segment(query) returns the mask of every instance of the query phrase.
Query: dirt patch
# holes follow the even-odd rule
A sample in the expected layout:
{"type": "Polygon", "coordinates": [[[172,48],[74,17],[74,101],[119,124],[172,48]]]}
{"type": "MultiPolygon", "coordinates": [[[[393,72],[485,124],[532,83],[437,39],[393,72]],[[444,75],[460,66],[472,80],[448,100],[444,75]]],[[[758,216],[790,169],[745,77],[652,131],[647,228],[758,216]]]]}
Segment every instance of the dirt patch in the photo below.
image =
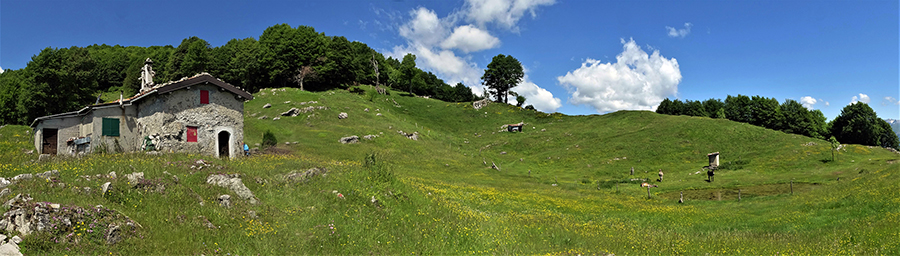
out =
{"type": "MultiPolygon", "coordinates": [[[[791,194],[791,187],[790,183],[782,183],[780,184],[771,184],[734,188],[718,188],[708,189],[684,190],[684,196],[685,200],[737,200],[740,188],[740,194],[743,199],[755,197],[769,196],[783,194],[791,194]]],[[[807,192],[819,188],[821,184],[817,183],[799,183],[795,182],[793,185],[793,193],[800,193],[807,192]]],[[[675,191],[662,194],[660,196],[667,199],[676,200],[680,198],[680,191],[675,191]]]]}

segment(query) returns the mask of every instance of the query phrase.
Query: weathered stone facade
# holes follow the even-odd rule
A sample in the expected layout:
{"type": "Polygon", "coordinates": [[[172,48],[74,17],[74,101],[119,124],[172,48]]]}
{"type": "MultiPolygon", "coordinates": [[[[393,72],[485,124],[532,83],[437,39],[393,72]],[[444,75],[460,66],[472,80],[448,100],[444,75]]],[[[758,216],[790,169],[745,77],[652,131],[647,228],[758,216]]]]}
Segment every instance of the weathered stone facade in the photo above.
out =
{"type": "Polygon", "coordinates": [[[243,100],[252,99],[252,95],[205,73],[192,77],[156,86],[130,98],[108,103],[92,105],[78,111],[37,118],[33,125],[35,133],[35,148],[42,154],[57,154],[74,155],[88,153],[93,150],[105,150],[109,152],[123,152],[143,150],[156,150],[166,152],[184,152],[233,157],[241,155],[241,145],[243,138],[243,100]],[[118,123],[117,128],[109,122],[118,123]]]}

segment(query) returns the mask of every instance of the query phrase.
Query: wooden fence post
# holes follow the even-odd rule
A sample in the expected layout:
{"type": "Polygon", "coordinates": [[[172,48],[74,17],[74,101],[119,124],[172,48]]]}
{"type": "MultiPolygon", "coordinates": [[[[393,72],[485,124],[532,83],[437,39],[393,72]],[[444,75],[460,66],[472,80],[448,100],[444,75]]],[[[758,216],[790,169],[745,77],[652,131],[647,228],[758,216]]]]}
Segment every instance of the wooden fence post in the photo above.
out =
{"type": "Polygon", "coordinates": [[[738,194],[739,198],[739,202],[740,202],[742,198],[741,197],[741,189],[739,189],[738,193],[739,191],[739,196],[738,194]]]}
{"type": "Polygon", "coordinates": [[[793,182],[791,179],[790,184],[790,193],[793,194],[793,182]]]}
{"type": "Polygon", "coordinates": [[[616,186],[616,191],[618,194],[619,190],[619,183],[617,183],[616,186]]]}
{"type": "Polygon", "coordinates": [[[647,186],[648,198],[649,200],[651,197],[650,190],[650,186],[647,186]]]}
{"type": "Polygon", "coordinates": [[[683,195],[683,191],[681,191],[680,194],[680,198],[679,203],[683,203],[684,202],[683,195]]]}

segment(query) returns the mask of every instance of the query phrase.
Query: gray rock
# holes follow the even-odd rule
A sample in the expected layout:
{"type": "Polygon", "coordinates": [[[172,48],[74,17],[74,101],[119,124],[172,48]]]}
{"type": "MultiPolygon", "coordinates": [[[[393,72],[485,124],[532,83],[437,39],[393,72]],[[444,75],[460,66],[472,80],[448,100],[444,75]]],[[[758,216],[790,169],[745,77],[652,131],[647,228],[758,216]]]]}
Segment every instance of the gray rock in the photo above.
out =
{"type": "Polygon", "coordinates": [[[107,176],[108,178],[113,179],[117,179],[117,175],[116,172],[112,171],[114,172],[110,172],[107,176]]]}
{"type": "Polygon", "coordinates": [[[0,177],[0,188],[4,188],[11,184],[12,183],[8,180],[4,178],[0,177]]]}
{"type": "Polygon", "coordinates": [[[300,109],[296,108],[291,108],[291,109],[285,112],[281,113],[281,116],[296,116],[300,113],[300,109]]]}
{"type": "Polygon", "coordinates": [[[271,120],[275,121],[273,120],[279,120],[282,118],[278,117],[275,117],[271,120]]]}
{"type": "Polygon", "coordinates": [[[213,174],[207,177],[207,183],[215,185],[222,187],[228,188],[234,192],[242,199],[247,200],[252,204],[257,204],[258,200],[253,194],[243,183],[241,179],[234,175],[213,174]]]}
{"type": "Polygon", "coordinates": [[[142,172],[136,172],[129,174],[125,175],[126,179],[127,179],[129,184],[133,186],[140,182],[140,181],[144,180],[144,173],[142,172]]]}
{"type": "Polygon", "coordinates": [[[270,108],[272,105],[268,103],[264,105],[263,108],[270,108]]]}
{"type": "Polygon", "coordinates": [[[111,244],[109,245],[115,244],[122,240],[124,237],[121,235],[122,231],[119,225],[109,224],[106,235],[106,240],[107,244],[111,244]]]}
{"type": "Polygon", "coordinates": [[[111,183],[112,182],[107,182],[103,184],[102,183],[101,189],[102,187],[102,194],[104,195],[112,188],[111,183]]]}
{"type": "Polygon", "coordinates": [[[220,206],[227,208],[231,208],[231,202],[230,200],[231,196],[226,194],[218,197],[218,199],[217,199],[220,206]]]}
{"type": "Polygon", "coordinates": [[[376,116],[382,116],[382,114],[380,113],[376,113],[376,116]]]}
{"type": "Polygon", "coordinates": [[[341,112],[338,116],[339,119],[344,119],[348,118],[348,114],[344,112],[341,112]]]}
{"type": "Polygon", "coordinates": [[[248,212],[248,217],[250,217],[252,219],[257,219],[258,217],[256,211],[251,210],[249,211],[248,212]]]}
{"type": "Polygon", "coordinates": [[[12,178],[12,181],[28,180],[33,178],[33,175],[31,174],[19,174],[12,178]]]}
{"type": "Polygon", "coordinates": [[[312,178],[316,176],[323,176],[327,173],[327,169],[323,168],[312,168],[302,172],[296,171],[290,173],[284,176],[285,180],[290,181],[294,181],[307,182],[312,178]]]}
{"type": "Polygon", "coordinates": [[[21,243],[22,240],[23,239],[18,236],[13,236],[15,237],[10,238],[9,242],[17,244],[21,243]]]}
{"type": "Polygon", "coordinates": [[[22,256],[23,254],[19,251],[19,247],[14,243],[6,243],[1,245],[0,246],[0,255],[5,256],[22,256]]]}
{"type": "Polygon", "coordinates": [[[48,178],[59,175],[59,171],[54,169],[54,170],[47,171],[36,175],[37,176],[43,178],[48,178]]]}
{"type": "Polygon", "coordinates": [[[50,160],[51,156],[50,154],[42,154],[40,155],[39,156],[38,161],[40,162],[50,160]]]}
{"type": "Polygon", "coordinates": [[[343,144],[347,144],[358,143],[359,141],[359,137],[355,135],[347,137],[340,138],[342,139],[338,140],[343,144]]]}
{"type": "Polygon", "coordinates": [[[363,138],[368,140],[372,140],[376,137],[378,136],[376,135],[367,135],[363,136],[363,138]]]}
{"type": "Polygon", "coordinates": [[[2,242],[6,241],[7,236],[2,234],[0,234],[0,243],[4,243],[2,242]]]}
{"type": "Polygon", "coordinates": [[[257,119],[263,120],[261,119],[266,119],[269,117],[266,115],[264,115],[260,117],[257,119]]]}

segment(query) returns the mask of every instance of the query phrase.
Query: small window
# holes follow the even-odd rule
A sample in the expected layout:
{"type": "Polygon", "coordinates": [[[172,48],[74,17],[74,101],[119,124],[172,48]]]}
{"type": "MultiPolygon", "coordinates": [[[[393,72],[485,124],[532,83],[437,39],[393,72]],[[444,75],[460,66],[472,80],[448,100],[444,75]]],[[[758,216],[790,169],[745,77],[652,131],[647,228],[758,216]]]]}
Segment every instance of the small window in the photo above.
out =
{"type": "Polygon", "coordinates": [[[205,90],[200,90],[200,103],[203,104],[209,104],[209,91],[205,90]]]}
{"type": "Polygon", "coordinates": [[[187,129],[187,142],[197,142],[198,140],[198,127],[194,126],[188,126],[187,129]]]}
{"type": "Polygon", "coordinates": [[[102,121],[102,136],[120,136],[119,128],[120,120],[121,119],[115,118],[103,118],[102,121]]]}

